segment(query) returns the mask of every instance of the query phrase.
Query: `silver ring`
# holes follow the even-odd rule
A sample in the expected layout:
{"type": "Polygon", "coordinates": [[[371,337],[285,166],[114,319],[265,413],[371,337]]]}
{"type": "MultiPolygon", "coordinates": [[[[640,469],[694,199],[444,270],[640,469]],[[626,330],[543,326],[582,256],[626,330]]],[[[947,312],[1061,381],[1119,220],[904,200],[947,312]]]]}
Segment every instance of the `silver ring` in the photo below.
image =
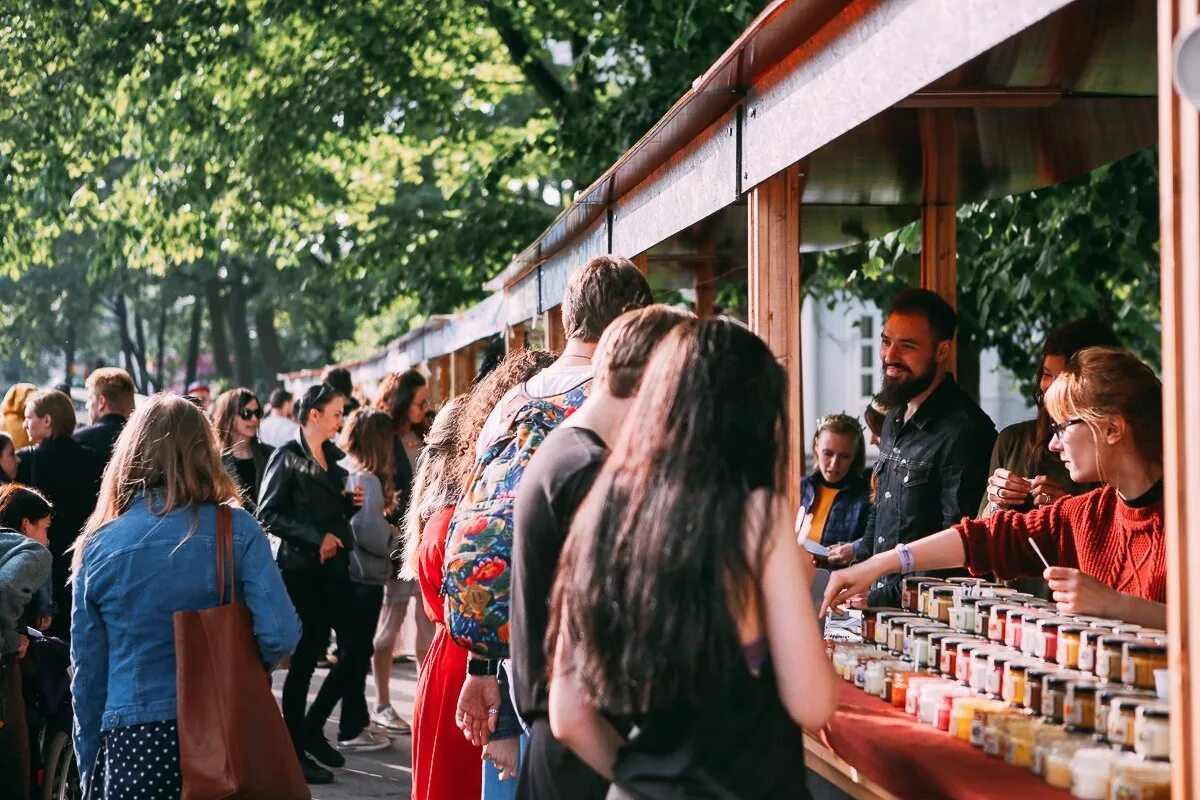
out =
{"type": "Polygon", "coordinates": [[[500,709],[496,708],[490,708],[487,712],[488,716],[498,715],[500,709]]]}

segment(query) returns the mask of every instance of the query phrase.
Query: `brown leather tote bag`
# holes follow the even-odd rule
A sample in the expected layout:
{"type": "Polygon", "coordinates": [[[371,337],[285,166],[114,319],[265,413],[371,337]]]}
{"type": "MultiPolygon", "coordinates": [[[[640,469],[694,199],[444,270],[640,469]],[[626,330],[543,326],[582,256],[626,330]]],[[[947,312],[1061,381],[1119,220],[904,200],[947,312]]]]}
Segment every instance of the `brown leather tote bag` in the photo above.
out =
{"type": "Polygon", "coordinates": [[[310,800],[311,796],[283,719],[271,691],[269,674],[265,671],[253,635],[252,619],[248,608],[237,600],[233,542],[230,507],[217,506],[216,575],[218,605],[205,610],[176,612],[173,619],[177,665],[177,709],[183,800],[310,800]],[[227,574],[231,597],[226,603],[227,574]]]}

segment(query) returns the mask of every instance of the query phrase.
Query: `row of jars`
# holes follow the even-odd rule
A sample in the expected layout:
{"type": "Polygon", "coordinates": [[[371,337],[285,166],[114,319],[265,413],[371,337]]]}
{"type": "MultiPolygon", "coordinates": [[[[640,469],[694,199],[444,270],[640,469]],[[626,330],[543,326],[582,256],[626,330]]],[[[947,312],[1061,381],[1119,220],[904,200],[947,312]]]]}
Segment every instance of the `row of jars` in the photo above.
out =
{"type": "Polygon", "coordinates": [[[1075,671],[1054,670],[1026,681],[1021,702],[1011,700],[1020,683],[1005,681],[1004,698],[980,688],[980,682],[989,683],[980,664],[987,663],[986,676],[995,675],[993,657],[1001,654],[989,652],[987,661],[973,653],[968,660],[975,682],[966,684],[920,669],[909,658],[898,658],[877,646],[829,642],[828,646],[836,669],[844,679],[928,724],[983,749],[987,754],[1032,771],[1054,787],[1069,788],[1080,798],[1132,797],[1153,798],[1169,796],[1169,720],[1167,708],[1148,693],[1116,687],[1102,687],[1095,678],[1075,671]],[[1043,700],[1041,716],[1029,705],[1037,699],[1043,700]],[[1096,747],[1107,741],[1109,748],[1096,747]]]}
{"type": "Polygon", "coordinates": [[[1032,658],[1093,674],[1100,680],[1148,690],[1155,689],[1155,672],[1167,668],[1167,641],[1165,631],[1148,629],[1118,620],[1060,614],[1052,603],[994,584],[968,578],[934,579],[909,575],[903,581],[903,609],[865,609],[863,613],[863,639],[887,646],[894,651],[904,651],[903,633],[890,624],[885,634],[876,627],[895,617],[925,618],[925,627],[943,625],[967,638],[978,638],[1002,644],[1032,658]]]}

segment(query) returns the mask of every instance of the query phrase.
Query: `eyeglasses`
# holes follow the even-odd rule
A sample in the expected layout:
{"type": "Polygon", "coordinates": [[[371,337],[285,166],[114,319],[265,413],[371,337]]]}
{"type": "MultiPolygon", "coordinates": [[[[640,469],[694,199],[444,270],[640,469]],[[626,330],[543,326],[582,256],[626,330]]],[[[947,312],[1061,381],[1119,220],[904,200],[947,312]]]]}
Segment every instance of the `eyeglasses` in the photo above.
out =
{"type": "Polygon", "coordinates": [[[252,409],[248,408],[243,408],[238,411],[238,415],[242,420],[247,421],[251,420],[253,418],[261,419],[263,416],[263,412],[260,406],[252,409]]]}
{"type": "Polygon", "coordinates": [[[1084,419],[1076,418],[1065,421],[1064,423],[1051,422],[1050,427],[1052,434],[1051,438],[1061,440],[1063,433],[1070,427],[1084,422],[1084,419]]]}

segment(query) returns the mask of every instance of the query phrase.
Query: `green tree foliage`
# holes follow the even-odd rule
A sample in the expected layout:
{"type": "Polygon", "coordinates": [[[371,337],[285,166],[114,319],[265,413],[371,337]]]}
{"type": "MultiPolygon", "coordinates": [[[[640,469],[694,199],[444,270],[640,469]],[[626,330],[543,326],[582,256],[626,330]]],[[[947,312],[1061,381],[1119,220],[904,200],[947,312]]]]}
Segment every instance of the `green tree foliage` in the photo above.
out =
{"type": "MultiPolygon", "coordinates": [[[[964,205],[957,213],[958,299],[961,333],[960,346],[976,352],[997,347],[1002,364],[1016,375],[1034,376],[1044,334],[1056,324],[1089,316],[1111,323],[1125,345],[1157,368],[1160,357],[1160,322],[1157,152],[1152,148],[1096,170],[1076,180],[1031,193],[964,205]]],[[[903,285],[915,285],[919,279],[920,230],[916,222],[870,243],[805,258],[804,291],[832,305],[847,296],[876,302],[883,306],[903,285]]]]}
{"type": "Polygon", "coordinates": [[[351,340],[364,317],[386,311],[392,321],[378,332],[391,336],[411,315],[395,315],[398,298],[409,297],[421,313],[450,311],[480,297],[480,286],[564,207],[573,191],[585,185],[649,127],[745,26],[760,5],[736,0],[693,0],[683,6],[652,0],[600,4],[576,0],[499,2],[371,0],[353,2],[237,0],[190,3],[117,0],[59,3],[16,0],[0,12],[0,86],[8,99],[0,105],[0,271],[16,278],[59,266],[65,236],[88,241],[83,263],[94,285],[121,284],[136,307],[141,285],[178,293],[179,309],[200,308],[218,373],[238,382],[333,355],[340,343],[351,340]]]}

